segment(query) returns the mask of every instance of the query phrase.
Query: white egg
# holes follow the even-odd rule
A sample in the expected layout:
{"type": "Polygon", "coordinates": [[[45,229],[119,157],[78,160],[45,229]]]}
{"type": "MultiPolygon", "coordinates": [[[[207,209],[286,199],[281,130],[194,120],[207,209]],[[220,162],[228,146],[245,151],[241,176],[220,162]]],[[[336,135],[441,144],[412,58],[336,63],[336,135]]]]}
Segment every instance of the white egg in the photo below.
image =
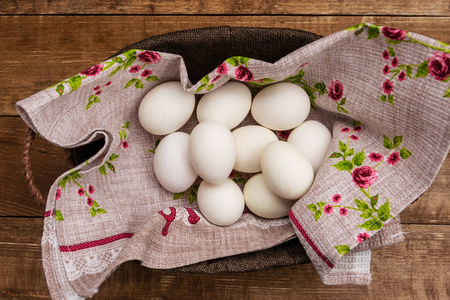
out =
{"type": "Polygon", "coordinates": [[[302,88],[295,84],[286,82],[280,82],[264,88],[254,98],[251,109],[251,115],[259,124],[273,130],[289,130],[301,124],[306,118],[310,111],[310,101],[307,93],[302,88]]]}
{"type": "Polygon", "coordinates": [[[233,168],[238,171],[250,173],[261,172],[260,161],[260,156],[265,146],[269,143],[278,139],[274,132],[264,127],[255,125],[251,125],[247,126],[244,126],[237,129],[232,132],[236,146],[236,160],[233,168]]]}
{"type": "Polygon", "coordinates": [[[304,122],[292,131],[289,136],[287,142],[295,146],[304,154],[311,164],[316,174],[326,156],[332,139],[332,136],[330,132],[322,123],[312,120],[304,122]]]}
{"type": "Polygon", "coordinates": [[[233,81],[230,81],[213,91],[204,95],[200,100],[197,107],[197,118],[199,122],[205,121],[207,120],[216,121],[225,125],[230,129],[235,127],[244,120],[244,119],[248,114],[250,110],[252,97],[250,90],[245,84],[233,81]]]}
{"type": "Polygon", "coordinates": [[[227,226],[236,222],[242,214],[245,206],[243,194],[239,186],[230,179],[227,179],[219,184],[212,184],[205,181],[202,181],[199,187],[197,195],[197,201],[200,211],[207,220],[212,223],[221,226],[227,226]]]}
{"type": "Polygon", "coordinates": [[[200,123],[192,130],[189,142],[189,156],[192,165],[201,178],[213,184],[221,183],[227,179],[233,168],[235,161],[235,144],[233,136],[228,128],[223,124],[213,121],[205,121],[200,123]]]}
{"type": "Polygon", "coordinates": [[[276,194],[269,188],[265,182],[263,175],[260,173],[251,177],[247,182],[244,187],[243,193],[246,206],[255,214],[264,218],[279,218],[287,216],[291,208],[295,203],[295,201],[282,198],[276,194]]]}
{"type": "Polygon", "coordinates": [[[195,95],[184,91],[180,82],[165,82],[150,90],[144,97],[139,108],[139,120],[143,128],[152,134],[161,135],[165,135],[180,129],[188,120],[194,111],[195,103],[195,95]]]}
{"type": "Polygon", "coordinates": [[[162,139],[155,151],[153,163],[154,163],[154,171],[158,180],[165,189],[173,193],[178,193],[187,190],[194,182],[198,176],[190,162],[188,151],[189,135],[183,132],[176,132],[168,135],[162,139]]]}
{"type": "Polygon", "coordinates": [[[296,200],[303,196],[308,191],[314,180],[314,172],[312,166],[304,155],[294,146],[286,142],[280,141],[275,141],[268,144],[264,149],[261,156],[261,165],[262,173],[266,182],[270,189],[282,198],[296,200]]]}

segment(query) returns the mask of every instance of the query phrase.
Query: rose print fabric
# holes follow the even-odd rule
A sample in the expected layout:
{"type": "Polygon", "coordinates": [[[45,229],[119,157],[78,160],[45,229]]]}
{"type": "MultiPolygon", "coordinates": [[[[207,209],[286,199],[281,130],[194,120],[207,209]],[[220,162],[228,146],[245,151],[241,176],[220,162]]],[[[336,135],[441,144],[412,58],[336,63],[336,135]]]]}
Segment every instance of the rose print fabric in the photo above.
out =
{"type": "MultiPolygon", "coordinates": [[[[104,138],[106,143],[94,156],[59,177],[51,188],[46,208],[42,252],[48,285],[53,298],[82,298],[92,296],[104,280],[122,263],[129,260],[140,260],[144,266],[165,269],[180,267],[211,259],[268,248],[298,237],[325,284],[370,284],[370,249],[402,241],[398,214],[428,188],[446,156],[449,148],[450,76],[449,45],[407,31],[369,24],[359,24],[298,49],[273,64],[243,56],[228,57],[196,82],[191,82],[182,58],[178,55],[146,49],[131,49],[96,65],[17,103],[17,108],[24,121],[44,138],[61,147],[73,148],[104,138]],[[231,79],[244,82],[255,91],[276,82],[287,81],[301,86],[309,96],[312,110],[309,118],[323,122],[334,135],[328,156],[322,165],[309,192],[297,201],[286,218],[266,220],[246,211],[237,223],[228,227],[218,227],[208,222],[199,211],[195,200],[198,182],[183,193],[171,194],[159,185],[152,170],[153,155],[161,137],[152,135],[141,128],[137,115],[141,98],[160,82],[179,80],[186,91],[199,94],[209,93],[231,79]]],[[[235,172],[229,176],[242,187],[249,175],[235,172]]],[[[197,122],[194,115],[181,130],[189,133],[197,122]]],[[[291,131],[276,132],[280,139],[286,139],[291,131]]],[[[242,125],[254,124],[250,117],[242,125]]]]}

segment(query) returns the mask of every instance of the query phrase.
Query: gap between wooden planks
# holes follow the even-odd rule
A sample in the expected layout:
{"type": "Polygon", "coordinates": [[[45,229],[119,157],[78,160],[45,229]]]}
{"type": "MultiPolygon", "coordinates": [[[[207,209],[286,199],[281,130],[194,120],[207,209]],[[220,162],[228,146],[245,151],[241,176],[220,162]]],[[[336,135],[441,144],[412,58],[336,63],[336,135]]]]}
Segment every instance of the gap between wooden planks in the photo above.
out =
{"type": "MultiPolygon", "coordinates": [[[[373,282],[371,286],[327,286],[322,283],[312,264],[291,266],[256,272],[205,274],[184,274],[144,268],[136,262],[128,262],[119,267],[100,287],[93,299],[157,299],[213,299],[219,295],[224,299],[337,299],[416,299],[426,299],[433,295],[436,299],[446,299],[447,283],[450,273],[450,260],[444,253],[450,246],[450,227],[443,225],[403,225],[406,241],[395,245],[373,250],[372,267],[373,282]]],[[[0,298],[49,298],[41,259],[40,240],[42,234],[43,218],[3,218],[0,230],[0,298]]]]}
{"type": "Polygon", "coordinates": [[[0,16],[0,54],[7,59],[3,60],[0,72],[0,115],[17,116],[14,103],[102,61],[125,46],[151,36],[186,29],[216,26],[271,27],[287,28],[305,30],[321,35],[328,35],[361,22],[368,22],[413,31],[446,42],[450,42],[450,17],[433,18],[423,17],[407,17],[293,16],[126,16],[0,16]]]}
{"type": "MultiPolygon", "coordinates": [[[[28,129],[25,123],[18,117],[0,117],[0,165],[0,199],[0,216],[34,216],[41,217],[44,213],[44,208],[37,205],[32,198],[26,187],[23,179],[21,157],[25,137],[28,129]]],[[[430,188],[413,204],[407,207],[401,214],[401,223],[436,224],[450,224],[450,214],[449,191],[448,187],[450,182],[450,159],[447,159],[441,169],[430,188]]],[[[32,147],[31,157],[32,161],[32,167],[37,185],[46,199],[51,185],[67,168],[64,150],[49,143],[38,136],[32,147]]]]}
{"type": "Polygon", "coordinates": [[[286,14],[291,15],[421,15],[450,15],[450,7],[447,0],[433,0],[425,2],[416,0],[367,0],[363,1],[345,0],[326,0],[318,2],[307,0],[292,1],[288,0],[243,0],[239,1],[231,0],[210,0],[206,1],[198,0],[163,0],[155,1],[135,0],[131,1],[123,0],[92,0],[88,1],[66,0],[57,1],[39,0],[18,0],[14,1],[1,1],[0,6],[0,14],[125,14],[206,14],[210,15],[219,14],[248,14],[257,15],[261,14],[278,15],[286,14]]]}

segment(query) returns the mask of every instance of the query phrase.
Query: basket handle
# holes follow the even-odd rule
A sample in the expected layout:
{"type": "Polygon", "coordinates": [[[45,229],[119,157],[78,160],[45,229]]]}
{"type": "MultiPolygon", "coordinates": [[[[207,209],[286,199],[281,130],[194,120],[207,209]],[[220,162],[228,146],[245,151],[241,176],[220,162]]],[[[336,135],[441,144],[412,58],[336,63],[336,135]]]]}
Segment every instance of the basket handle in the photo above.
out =
{"type": "MultiPolygon", "coordinates": [[[[34,179],[31,169],[31,160],[30,156],[32,143],[35,139],[35,133],[30,127],[25,139],[23,152],[22,159],[24,175],[25,182],[35,202],[41,207],[45,206],[46,202],[42,195],[41,191],[39,189],[36,185],[34,179]]],[[[72,151],[69,149],[65,149],[66,157],[66,161],[70,167],[74,165],[73,160],[72,151]]]]}

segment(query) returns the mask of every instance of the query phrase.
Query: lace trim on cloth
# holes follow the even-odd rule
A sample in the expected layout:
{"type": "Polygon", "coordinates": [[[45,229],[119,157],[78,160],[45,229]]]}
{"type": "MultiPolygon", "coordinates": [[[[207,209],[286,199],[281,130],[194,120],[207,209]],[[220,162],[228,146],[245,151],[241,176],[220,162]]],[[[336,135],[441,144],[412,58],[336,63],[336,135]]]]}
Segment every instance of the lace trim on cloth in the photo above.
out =
{"type": "Polygon", "coordinates": [[[122,247],[118,247],[104,252],[88,255],[75,259],[67,260],[63,260],[65,268],[67,272],[68,279],[71,281],[75,280],[86,274],[94,274],[102,272],[105,269],[112,264],[113,261],[115,260],[122,250],[122,247]]]}

